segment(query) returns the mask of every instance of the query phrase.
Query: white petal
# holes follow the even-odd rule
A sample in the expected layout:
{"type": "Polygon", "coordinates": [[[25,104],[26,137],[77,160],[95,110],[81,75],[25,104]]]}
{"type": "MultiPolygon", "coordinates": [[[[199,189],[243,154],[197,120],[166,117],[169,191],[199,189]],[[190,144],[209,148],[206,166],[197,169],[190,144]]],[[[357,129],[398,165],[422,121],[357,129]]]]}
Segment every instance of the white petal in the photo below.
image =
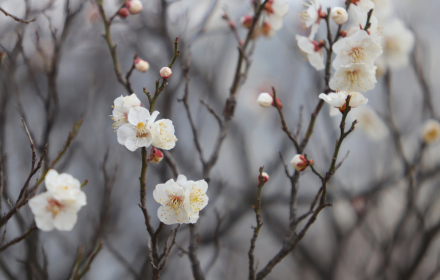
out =
{"type": "Polygon", "coordinates": [[[150,114],[148,110],[146,108],[142,107],[135,107],[131,108],[128,114],[128,122],[136,126],[137,124],[141,122],[142,123],[146,122],[146,120],[150,118],[150,114]]]}
{"type": "Polygon", "coordinates": [[[135,137],[136,135],[135,125],[128,123],[129,124],[125,124],[118,129],[117,132],[117,137],[119,144],[124,145],[125,145],[126,140],[131,137],[135,137]]]}
{"type": "Polygon", "coordinates": [[[66,207],[55,216],[53,222],[56,229],[62,231],[71,231],[76,223],[77,221],[77,212],[76,210],[69,207],[66,207]]]}
{"type": "Polygon", "coordinates": [[[125,146],[128,147],[126,148],[133,152],[134,151],[138,148],[141,147],[146,147],[150,146],[153,140],[152,137],[141,137],[131,136],[133,137],[129,137],[125,142],[125,146]]]}
{"type": "Polygon", "coordinates": [[[133,94],[132,94],[128,96],[124,97],[124,103],[132,107],[136,107],[141,106],[141,102],[138,98],[134,92],[133,94]]]}
{"type": "Polygon", "coordinates": [[[157,117],[160,113],[158,111],[154,111],[151,115],[148,120],[149,123],[152,124],[154,123],[157,117]]]}
{"type": "Polygon", "coordinates": [[[46,189],[49,191],[54,191],[57,187],[58,183],[57,182],[58,175],[59,175],[57,171],[53,169],[50,169],[46,175],[45,177],[45,181],[46,189]]]}
{"type": "Polygon", "coordinates": [[[164,119],[157,121],[152,125],[152,129],[151,129],[153,137],[154,141],[153,139],[152,145],[158,148],[162,149],[169,150],[175,147],[175,140],[176,138],[174,134],[175,133],[173,124],[171,120],[167,119],[164,119]]]}
{"type": "Polygon", "coordinates": [[[361,105],[364,105],[368,103],[368,99],[364,97],[361,93],[355,92],[351,92],[353,93],[350,93],[351,98],[350,99],[349,106],[353,108],[355,108],[361,105]]]}
{"type": "Polygon", "coordinates": [[[310,63],[315,69],[319,71],[319,70],[323,70],[325,67],[323,59],[323,56],[321,52],[314,52],[313,54],[309,54],[308,57],[308,59],[310,63]]]}

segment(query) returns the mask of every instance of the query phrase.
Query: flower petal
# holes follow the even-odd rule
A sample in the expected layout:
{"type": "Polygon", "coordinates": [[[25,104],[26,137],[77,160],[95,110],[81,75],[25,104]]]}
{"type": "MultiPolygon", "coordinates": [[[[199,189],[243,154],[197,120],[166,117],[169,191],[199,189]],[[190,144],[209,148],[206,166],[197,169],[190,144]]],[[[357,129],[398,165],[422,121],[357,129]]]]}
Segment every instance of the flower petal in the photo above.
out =
{"type": "Polygon", "coordinates": [[[142,107],[134,107],[130,109],[128,115],[128,122],[136,126],[138,123],[142,122],[142,123],[146,122],[146,120],[150,118],[150,114],[148,110],[146,108],[142,107]]]}
{"type": "Polygon", "coordinates": [[[131,137],[135,137],[136,136],[136,132],[135,127],[133,124],[129,123],[121,126],[117,131],[117,139],[120,145],[125,145],[126,140],[131,137]]]}

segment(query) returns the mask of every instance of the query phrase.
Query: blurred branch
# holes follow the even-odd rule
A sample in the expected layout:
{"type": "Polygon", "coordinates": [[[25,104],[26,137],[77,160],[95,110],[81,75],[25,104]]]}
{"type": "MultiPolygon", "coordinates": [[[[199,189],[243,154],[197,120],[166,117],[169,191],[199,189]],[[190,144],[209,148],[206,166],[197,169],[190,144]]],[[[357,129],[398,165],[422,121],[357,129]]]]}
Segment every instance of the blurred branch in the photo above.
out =
{"type": "Polygon", "coordinates": [[[4,251],[5,250],[11,246],[18,243],[24,239],[30,234],[32,233],[32,231],[37,229],[37,227],[35,226],[33,226],[26,232],[22,235],[17,237],[5,244],[0,246],[0,252],[4,251]]]}
{"type": "Polygon", "coordinates": [[[36,19],[36,17],[33,18],[29,20],[25,20],[15,16],[9,13],[2,8],[0,6],[0,11],[4,13],[6,17],[7,16],[8,16],[12,18],[16,21],[21,22],[27,24],[31,22],[34,22],[36,19]]]}

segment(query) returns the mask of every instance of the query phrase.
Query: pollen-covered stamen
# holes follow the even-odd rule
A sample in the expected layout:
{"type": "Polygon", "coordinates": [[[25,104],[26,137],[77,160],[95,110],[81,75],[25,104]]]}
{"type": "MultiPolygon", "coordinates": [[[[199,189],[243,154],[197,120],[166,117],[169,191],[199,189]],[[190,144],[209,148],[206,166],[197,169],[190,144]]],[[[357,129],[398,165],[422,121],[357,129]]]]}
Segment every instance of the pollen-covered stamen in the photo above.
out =
{"type": "Polygon", "coordinates": [[[136,127],[136,137],[140,138],[147,137],[151,134],[150,131],[145,124],[146,123],[140,122],[139,122],[136,127]]]}
{"type": "Polygon", "coordinates": [[[127,114],[118,113],[115,115],[110,115],[110,118],[115,122],[112,124],[112,128],[115,130],[116,130],[121,126],[124,124],[128,123],[127,118],[127,114]]]}
{"type": "Polygon", "coordinates": [[[173,209],[173,211],[178,212],[183,205],[183,202],[184,198],[176,195],[170,195],[169,198],[169,200],[166,205],[173,209]]]}
{"type": "Polygon", "coordinates": [[[363,84],[361,77],[361,71],[357,69],[352,71],[348,70],[346,72],[346,78],[350,84],[350,87],[352,87],[357,84],[363,84]]]}
{"type": "Polygon", "coordinates": [[[363,47],[355,47],[348,53],[351,58],[352,63],[362,63],[367,60],[368,56],[369,55],[365,52],[365,48],[363,47]]]}
{"type": "Polygon", "coordinates": [[[194,189],[194,187],[191,189],[193,190],[190,195],[189,197],[190,201],[190,205],[192,209],[196,211],[200,211],[204,203],[204,194],[201,189],[194,189]]]}
{"type": "Polygon", "coordinates": [[[52,213],[53,217],[55,217],[63,210],[64,206],[64,205],[60,203],[60,202],[55,199],[52,199],[48,201],[47,210],[52,213]]]}

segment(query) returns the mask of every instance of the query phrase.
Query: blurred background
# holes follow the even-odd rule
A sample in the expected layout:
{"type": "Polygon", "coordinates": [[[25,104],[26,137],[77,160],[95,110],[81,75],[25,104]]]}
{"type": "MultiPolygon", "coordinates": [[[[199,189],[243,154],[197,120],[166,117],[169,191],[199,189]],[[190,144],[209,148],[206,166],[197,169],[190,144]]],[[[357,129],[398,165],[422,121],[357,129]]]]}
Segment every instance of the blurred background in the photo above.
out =
{"type": "MultiPolygon", "coordinates": [[[[38,17],[34,23],[22,24],[0,13],[0,47],[6,54],[0,68],[0,141],[2,158],[7,155],[2,165],[2,213],[9,210],[8,201],[15,201],[30,170],[32,152],[20,118],[25,119],[40,155],[46,142],[48,146],[47,162],[57,156],[75,123],[82,118],[83,123],[76,138],[56,169],[90,182],[84,189],[89,204],[79,212],[78,223],[71,232],[34,232],[25,240],[0,254],[0,279],[46,279],[40,272],[46,257],[49,279],[66,279],[70,273],[78,245],[90,250],[99,230],[104,245],[84,279],[150,279],[148,236],[139,204],[140,151],[132,152],[118,144],[110,116],[114,99],[128,92],[117,80],[109,50],[103,37],[104,26],[95,1],[70,0],[70,11],[78,13],[69,18],[65,10],[66,0],[1,0],[0,7],[21,18],[38,17]],[[101,228],[102,215],[107,215],[107,223],[101,228]]],[[[432,0],[420,1],[398,0],[390,2],[393,16],[400,18],[415,35],[416,42],[407,66],[379,75],[375,89],[365,94],[371,107],[384,125],[383,137],[376,139],[363,129],[356,129],[343,144],[339,159],[350,153],[329,184],[328,199],[334,206],[323,210],[301,243],[273,271],[266,279],[440,279],[440,246],[438,237],[440,229],[439,146],[421,147],[421,129],[424,121],[438,114],[440,84],[436,74],[440,72],[438,45],[440,41],[437,19],[440,2],[432,0]],[[402,143],[404,155],[413,164],[410,172],[405,168],[396,146],[396,139],[402,143]],[[390,129],[389,116],[391,112],[398,130],[390,129]],[[387,95],[386,75],[390,80],[392,95],[387,95]],[[433,112],[426,108],[431,103],[433,112]]],[[[234,118],[229,124],[227,137],[209,177],[209,204],[201,213],[199,221],[200,240],[198,256],[207,279],[246,279],[248,274],[248,252],[256,217],[251,206],[256,203],[258,168],[263,165],[271,180],[262,189],[262,227],[255,251],[258,267],[262,268],[280,249],[288,226],[290,184],[279,156],[280,150],[287,162],[296,154],[295,148],[283,132],[277,110],[258,106],[256,100],[260,92],[270,92],[273,85],[282,101],[287,125],[294,131],[302,124],[299,136],[303,136],[324,85],[324,73],[315,71],[303,58],[297,46],[295,34],[306,34],[299,19],[303,1],[291,0],[281,29],[269,38],[257,38],[248,76],[238,95],[234,118]]],[[[212,153],[219,131],[217,121],[199,101],[202,97],[220,116],[229,93],[237,62],[237,42],[222,15],[227,12],[243,39],[247,30],[240,26],[240,17],[253,13],[249,0],[152,0],[143,2],[143,12],[123,20],[116,16],[110,28],[124,76],[132,65],[134,54],[149,62],[151,68],[145,73],[134,71],[131,76],[132,88],[146,107],[148,100],[142,89],[153,91],[161,69],[172,59],[174,38],[179,36],[181,53],[173,68],[173,75],[156,105],[161,117],[172,119],[176,130],[177,145],[170,153],[181,173],[196,181],[204,176],[185,109],[180,100],[184,94],[185,82],[182,67],[189,67],[189,105],[207,158],[212,153]]],[[[305,151],[322,173],[329,167],[342,116],[331,117],[326,103],[317,119],[313,135],[305,151]]],[[[192,279],[191,263],[182,249],[188,247],[189,226],[183,225],[179,230],[174,248],[162,274],[162,279],[192,279]]],[[[155,227],[159,222],[155,213],[159,206],[152,197],[153,187],[172,178],[172,172],[163,160],[157,165],[150,164],[147,174],[147,205],[155,227]]],[[[320,180],[308,169],[301,177],[298,204],[299,213],[307,212],[320,186],[320,180]]],[[[24,232],[34,222],[29,207],[25,206],[8,222],[5,239],[10,240],[24,232]]],[[[108,17],[118,11],[119,1],[107,0],[103,4],[108,17]]],[[[344,1],[329,0],[321,2],[325,7],[344,6],[344,1]]],[[[326,38],[325,29],[322,25],[316,38],[326,38]]],[[[161,241],[173,227],[166,226],[161,241]]]]}

